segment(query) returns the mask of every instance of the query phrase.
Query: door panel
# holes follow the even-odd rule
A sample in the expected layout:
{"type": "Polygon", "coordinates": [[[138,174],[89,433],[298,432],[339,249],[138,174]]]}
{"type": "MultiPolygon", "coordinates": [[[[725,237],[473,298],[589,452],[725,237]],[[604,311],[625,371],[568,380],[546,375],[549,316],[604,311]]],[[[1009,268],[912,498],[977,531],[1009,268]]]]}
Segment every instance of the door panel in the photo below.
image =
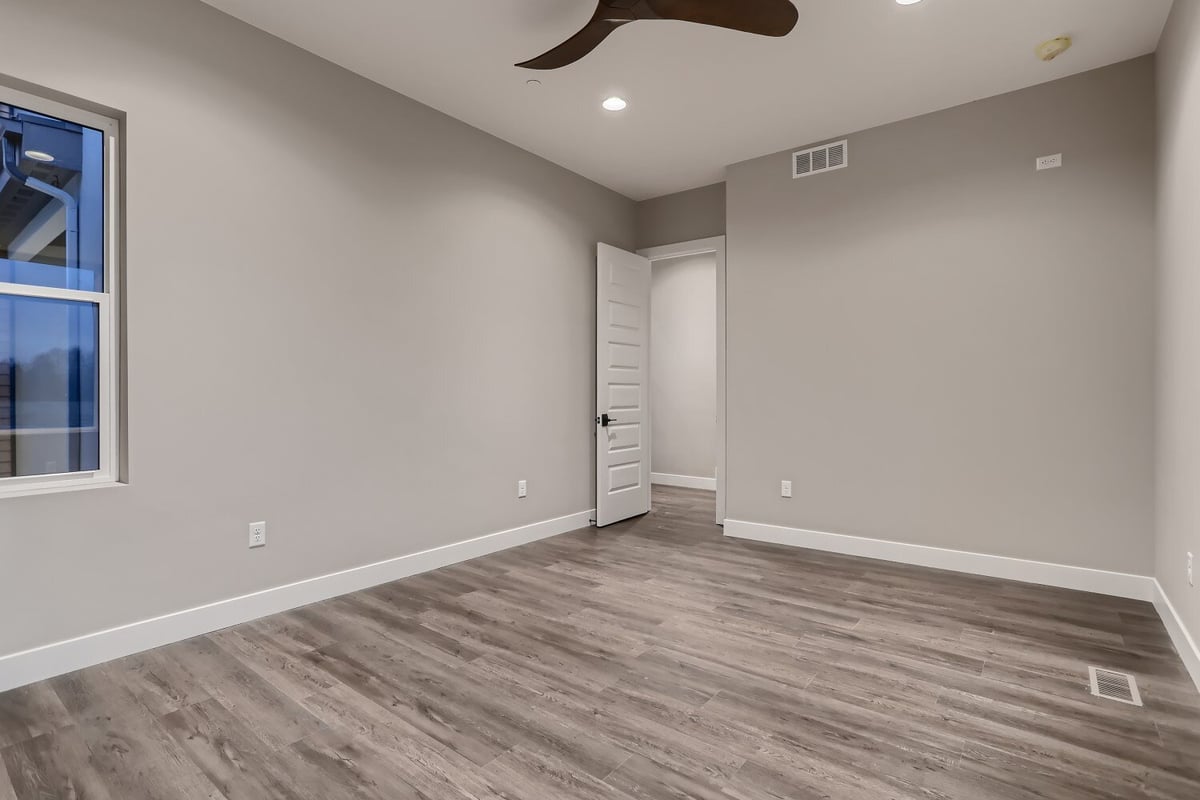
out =
{"type": "Polygon", "coordinates": [[[600,527],[648,512],[650,508],[650,472],[648,387],[648,373],[650,290],[650,263],[647,259],[600,243],[597,256],[597,523],[600,527]]]}

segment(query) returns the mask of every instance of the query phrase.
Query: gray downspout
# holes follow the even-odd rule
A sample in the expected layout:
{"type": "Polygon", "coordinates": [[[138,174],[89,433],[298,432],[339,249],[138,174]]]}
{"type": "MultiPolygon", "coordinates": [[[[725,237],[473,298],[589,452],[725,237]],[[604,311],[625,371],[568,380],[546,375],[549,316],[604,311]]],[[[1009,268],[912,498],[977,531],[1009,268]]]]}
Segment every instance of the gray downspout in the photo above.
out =
{"type": "Polygon", "coordinates": [[[12,134],[3,136],[2,142],[4,171],[13,178],[27,187],[58,200],[64,205],[66,220],[66,268],[78,270],[79,226],[78,202],[69,192],[27,175],[21,171],[17,162],[17,148],[12,134]]]}

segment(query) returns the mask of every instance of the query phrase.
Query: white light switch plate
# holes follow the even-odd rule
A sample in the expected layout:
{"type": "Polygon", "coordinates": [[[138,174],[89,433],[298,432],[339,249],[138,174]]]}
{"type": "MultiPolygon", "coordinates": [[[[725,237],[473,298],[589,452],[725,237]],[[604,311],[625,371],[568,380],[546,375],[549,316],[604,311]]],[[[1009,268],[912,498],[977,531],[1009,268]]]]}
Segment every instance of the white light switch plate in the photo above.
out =
{"type": "Polygon", "coordinates": [[[526,498],[528,493],[527,482],[526,480],[520,480],[518,483],[518,498],[526,498]]]}
{"type": "Polygon", "coordinates": [[[787,480],[781,481],[781,496],[784,498],[791,498],[793,495],[792,482],[787,480]]]}

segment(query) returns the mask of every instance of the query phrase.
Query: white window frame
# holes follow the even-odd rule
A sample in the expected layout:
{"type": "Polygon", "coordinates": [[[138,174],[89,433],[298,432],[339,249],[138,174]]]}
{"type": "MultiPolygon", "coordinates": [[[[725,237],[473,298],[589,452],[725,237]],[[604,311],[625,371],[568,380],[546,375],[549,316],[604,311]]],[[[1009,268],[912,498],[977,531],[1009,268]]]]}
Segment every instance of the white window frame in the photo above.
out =
{"type": "Polygon", "coordinates": [[[21,91],[0,83],[0,102],[55,117],[101,131],[105,136],[103,185],[105,224],[104,237],[103,292],[50,288],[0,282],[0,294],[21,297],[77,301],[96,305],[98,310],[98,380],[99,469],[95,470],[35,476],[0,478],[0,500],[12,497],[119,485],[120,454],[119,405],[119,308],[120,272],[119,268],[120,232],[118,189],[120,174],[120,123],[116,119],[21,91]]]}

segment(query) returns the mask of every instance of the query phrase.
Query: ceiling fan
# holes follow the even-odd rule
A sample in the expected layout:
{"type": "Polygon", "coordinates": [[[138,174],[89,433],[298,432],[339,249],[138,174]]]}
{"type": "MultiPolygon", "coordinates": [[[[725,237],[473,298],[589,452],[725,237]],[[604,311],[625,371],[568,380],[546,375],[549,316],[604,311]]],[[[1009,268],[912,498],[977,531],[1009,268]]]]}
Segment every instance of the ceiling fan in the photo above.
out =
{"type": "Polygon", "coordinates": [[[678,20],[719,27],[767,36],[780,37],[790,34],[798,20],[798,12],[791,0],[598,0],[596,9],[590,21],[577,33],[558,46],[539,56],[515,66],[543,70],[556,69],[578,61],[593,50],[616,29],[626,24],[642,20],[678,20]]]}

